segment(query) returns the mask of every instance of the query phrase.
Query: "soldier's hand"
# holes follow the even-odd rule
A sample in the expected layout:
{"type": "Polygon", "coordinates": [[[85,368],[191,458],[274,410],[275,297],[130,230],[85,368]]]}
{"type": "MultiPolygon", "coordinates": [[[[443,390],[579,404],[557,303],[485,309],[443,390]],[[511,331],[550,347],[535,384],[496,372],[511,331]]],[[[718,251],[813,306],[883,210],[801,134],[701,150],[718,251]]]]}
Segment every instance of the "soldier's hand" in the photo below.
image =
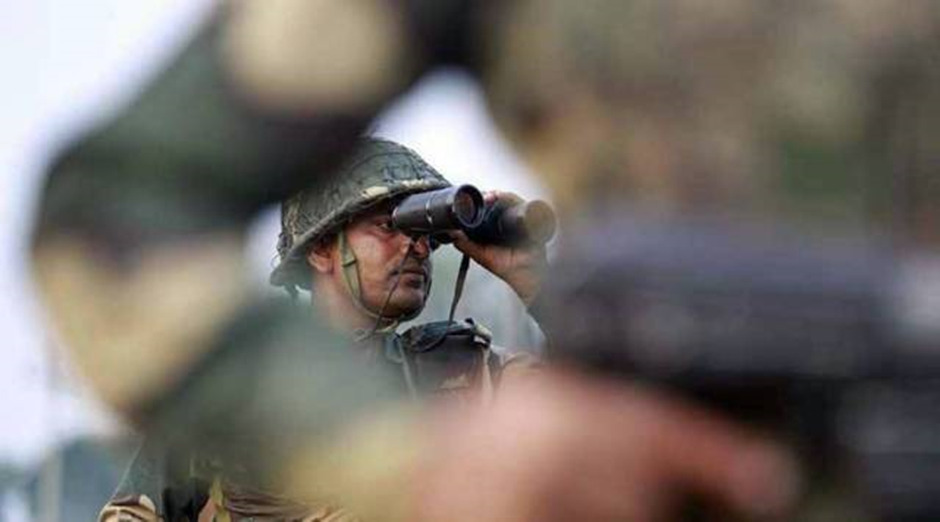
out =
{"type": "MultiPolygon", "coordinates": [[[[545,246],[540,244],[530,244],[512,247],[479,244],[471,240],[462,232],[453,233],[455,247],[508,284],[526,305],[531,304],[541,288],[541,275],[547,263],[545,246]]],[[[522,198],[511,192],[490,191],[483,194],[487,206],[498,201],[523,202],[522,198]]]]}
{"type": "Polygon", "coordinates": [[[415,494],[421,520],[475,521],[496,520],[507,522],[528,521],[615,520],[637,522],[675,520],[691,496],[730,515],[766,519],[782,515],[794,501],[798,488],[794,464],[781,448],[707,412],[653,392],[576,375],[550,372],[518,385],[505,383],[494,407],[470,411],[448,407],[432,425],[431,447],[426,448],[424,465],[416,475],[415,494]]]}

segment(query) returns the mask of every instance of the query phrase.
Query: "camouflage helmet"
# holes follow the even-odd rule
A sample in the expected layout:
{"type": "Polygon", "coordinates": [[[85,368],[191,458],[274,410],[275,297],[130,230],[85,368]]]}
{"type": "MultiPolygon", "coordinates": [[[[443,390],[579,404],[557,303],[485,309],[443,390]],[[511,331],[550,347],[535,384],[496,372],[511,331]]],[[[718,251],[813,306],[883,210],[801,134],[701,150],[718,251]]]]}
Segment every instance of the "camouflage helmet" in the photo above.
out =
{"type": "Polygon", "coordinates": [[[395,142],[374,138],[364,138],[351,158],[329,179],[305,190],[286,200],[282,205],[281,230],[277,247],[279,262],[271,273],[270,283],[276,286],[309,288],[309,273],[305,259],[309,245],[330,233],[337,231],[351,219],[379,203],[401,196],[449,187],[450,183],[437,171],[412,150],[395,142]]]}

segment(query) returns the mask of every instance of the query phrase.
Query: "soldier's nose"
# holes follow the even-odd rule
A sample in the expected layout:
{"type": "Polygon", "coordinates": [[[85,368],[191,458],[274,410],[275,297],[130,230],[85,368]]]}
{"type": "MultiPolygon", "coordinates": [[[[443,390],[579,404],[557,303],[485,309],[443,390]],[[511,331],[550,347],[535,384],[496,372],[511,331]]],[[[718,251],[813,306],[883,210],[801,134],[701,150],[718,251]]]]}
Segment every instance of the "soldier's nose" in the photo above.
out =
{"type": "Polygon", "coordinates": [[[414,256],[420,259],[426,258],[430,255],[431,249],[430,244],[430,240],[428,236],[422,236],[418,238],[413,240],[414,242],[413,250],[414,256]]]}

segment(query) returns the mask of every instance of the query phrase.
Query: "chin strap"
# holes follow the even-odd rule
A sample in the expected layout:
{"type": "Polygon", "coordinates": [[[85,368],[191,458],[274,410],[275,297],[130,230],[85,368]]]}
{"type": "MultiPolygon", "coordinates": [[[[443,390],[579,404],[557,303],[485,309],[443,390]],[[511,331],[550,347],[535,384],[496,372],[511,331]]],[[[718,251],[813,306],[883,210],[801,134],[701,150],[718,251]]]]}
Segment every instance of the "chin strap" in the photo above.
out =
{"type": "Polygon", "coordinates": [[[362,338],[379,331],[390,331],[395,329],[401,321],[384,317],[365,306],[362,301],[361,286],[358,269],[358,260],[349,245],[344,231],[339,231],[338,236],[338,245],[341,257],[342,277],[353,304],[356,309],[368,317],[376,320],[376,326],[362,338]],[[380,328],[382,322],[388,323],[380,328]]]}
{"type": "MultiPolygon", "coordinates": [[[[383,314],[399,284],[401,275],[401,269],[414,251],[414,241],[410,243],[407,251],[398,267],[395,281],[378,313],[371,310],[362,301],[361,285],[358,268],[358,260],[349,245],[344,231],[339,231],[338,236],[338,245],[341,257],[342,275],[346,288],[355,307],[362,313],[376,321],[372,329],[361,331],[356,337],[358,341],[369,337],[376,333],[394,331],[403,322],[417,317],[423,309],[423,305],[413,313],[392,318],[383,314]]],[[[431,276],[426,280],[425,302],[430,293],[431,276]]]]}

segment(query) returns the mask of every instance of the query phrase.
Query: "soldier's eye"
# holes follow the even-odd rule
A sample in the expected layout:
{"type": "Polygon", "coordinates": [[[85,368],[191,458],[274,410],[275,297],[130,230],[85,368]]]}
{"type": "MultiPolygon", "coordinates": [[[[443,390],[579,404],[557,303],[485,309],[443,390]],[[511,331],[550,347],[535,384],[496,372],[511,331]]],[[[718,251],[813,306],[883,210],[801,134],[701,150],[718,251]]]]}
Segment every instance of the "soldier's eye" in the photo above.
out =
{"type": "Polygon", "coordinates": [[[377,222],[376,225],[381,230],[389,232],[394,230],[391,219],[383,219],[377,222]]]}

